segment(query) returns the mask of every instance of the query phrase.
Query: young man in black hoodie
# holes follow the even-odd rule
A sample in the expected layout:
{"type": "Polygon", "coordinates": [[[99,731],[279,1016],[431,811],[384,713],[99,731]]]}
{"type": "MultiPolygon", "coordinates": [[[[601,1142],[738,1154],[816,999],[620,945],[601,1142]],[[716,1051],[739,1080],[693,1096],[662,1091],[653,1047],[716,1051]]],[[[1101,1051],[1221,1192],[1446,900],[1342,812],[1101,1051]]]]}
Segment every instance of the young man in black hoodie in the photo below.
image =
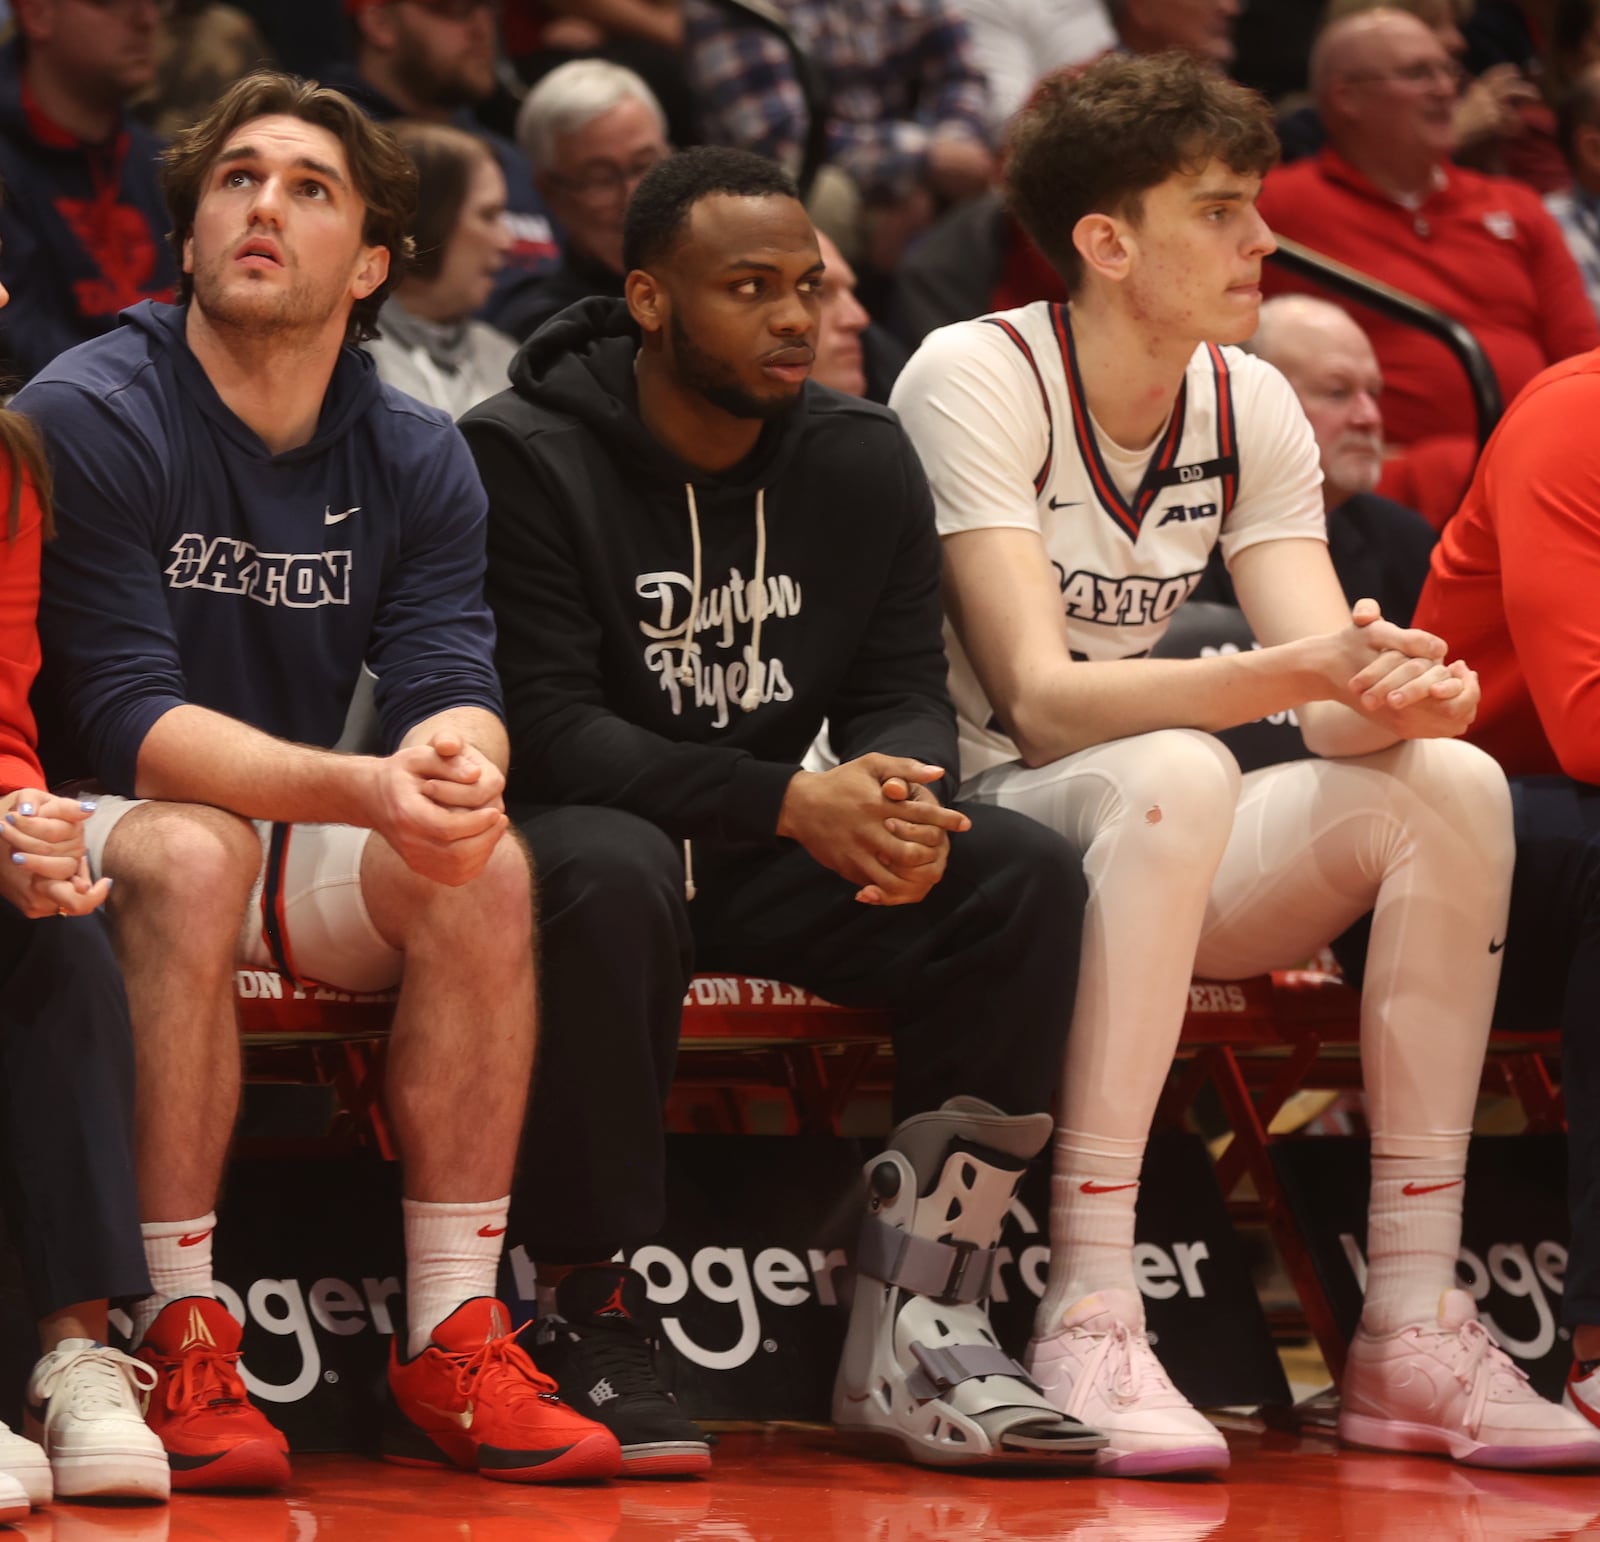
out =
{"type": "Polygon", "coordinates": [[[869,1169],[874,1196],[835,1411],[839,1422],[894,1435],[921,1461],[1077,1460],[1099,1437],[1049,1410],[988,1334],[985,1300],[1001,1221],[1023,1167],[1049,1136],[1044,1093],[1054,1079],[1073,1000],[1077,962],[1060,919],[1085,905],[1082,869],[1056,836],[995,810],[948,806],[956,746],[941,638],[940,559],[927,487],[908,441],[886,409],[810,384],[823,267],[813,230],[787,176],[757,156],[707,147],[667,160],[640,183],[625,225],[626,298],[584,300],[544,326],[513,362],[512,386],[461,421],[490,498],[488,586],[512,741],[511,810],[534,849],[542,893],[544,1036],[525,1169],[541,1173],[539,1361],[583,1412],[613,1426],[629,1472],[699,1471],[710,1463],[703,1437],[665,1398],[650,1366],[644,1279],[604,1260],[652,1235],[663,1219],[661,1104],[671,1078],[684,992],[694,965],[785,979],[842,1003],[895,1010],[899,1130],[869,1169]],[[841,765],[811,774],[800,763],[825,719],[841,765]]]}

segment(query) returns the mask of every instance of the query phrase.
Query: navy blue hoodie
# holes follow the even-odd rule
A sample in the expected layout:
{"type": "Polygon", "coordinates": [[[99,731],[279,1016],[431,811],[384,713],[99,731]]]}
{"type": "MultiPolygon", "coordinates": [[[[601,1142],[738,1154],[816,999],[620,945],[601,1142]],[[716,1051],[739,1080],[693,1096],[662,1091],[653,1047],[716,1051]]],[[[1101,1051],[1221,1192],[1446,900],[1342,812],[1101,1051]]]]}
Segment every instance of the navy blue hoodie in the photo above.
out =
{"type": "Polygon", "coordinates": [[[471,458],[447,417],[380,383],[367,354],[342,350],[312,440],[277,456],[225,406],[185,341],[186,309],[145,303],[124,314],[117,331],[64,354],[14,400],[44,431],[55,475],[58,534],[45,553],[39,626],[47,664],[34,702],[56,736],[44,746],[51,779],[91,774],[116,793],[134,794],[139,746],[159,716],[183,703],[212,709],[284,739],[327,748],[337,741],[364,660],[378,676],[376,700],[385,745],[392,749],[409,729],[436,712],[464,705],[500,711],[491,620],[482,598],[486,504],[471,458]]]}
{"type": "Polygon", "coordinates": [[[27,105],[13,49],[0,52],[0,274],[14,301],[0,316],[0,372],[20,384],[68,348],[110,330],[119,312],[145,298],[171,300],[177,278],[176,258],[167,239],[169,220],[158,182],[159,141],[132,119],[105,145],[83,145],[27,105]]]}

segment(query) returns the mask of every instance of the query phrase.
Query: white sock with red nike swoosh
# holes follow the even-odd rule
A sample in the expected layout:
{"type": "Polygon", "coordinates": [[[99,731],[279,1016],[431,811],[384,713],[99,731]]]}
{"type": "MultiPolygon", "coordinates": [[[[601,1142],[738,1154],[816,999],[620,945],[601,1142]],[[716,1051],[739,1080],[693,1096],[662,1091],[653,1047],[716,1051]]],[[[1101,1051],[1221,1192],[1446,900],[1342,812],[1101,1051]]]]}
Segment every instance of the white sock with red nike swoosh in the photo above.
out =
{"type": "Polygon", "coordinates": [[[507,1225],[510,1197],[481,1202],[432,1202],[402,1199],[407,1270],[406,1307],[408,1333],[407,1358],[413,1358],[427,1347],[434,1328],[467,1300],[497,1294],[497,1273],[507,1225]]]}
{"type": "Polygon", "coordinates": [[[1438,1154],[1425,1157],[1374,1155],[1368,1221],[1367,1250],[1368,1271],[1362,1322],[1371,1333],[1392,1333],[1409,1324],[1435,1321],[1442,1293],[1457,1286],[1456,1267],[1461,1235],[1461,1212],[1467,1151],[1467,1137],[1440,1138],[1438,1154]]]}
{"type": "Polygon", "coordinates": [[[133,1325],[132,1342],[136,1347],[162,1308],[171,1301],[188,1296],[214,1296],[212,1239],[218,1219],[214,1211],[193,1219],[143,1222],[140,1229],[153,1293],[134,1304],[131,1310],[133,1325]]]}
{"type": "Polygon", "coordinates": [[[1064,1315],[1087,1295],[1106,1289],[1123,1289],[1139,1299],[1133,1264],[1135,1212],[1145,1143],[1058,1129],[1054,1137],[1054,1165],[1051,1184],[1050,1259],[1047,1286],[1036,1313],[1035,1333],[1043,1338],[1059,1331],[1064,1315]]]}

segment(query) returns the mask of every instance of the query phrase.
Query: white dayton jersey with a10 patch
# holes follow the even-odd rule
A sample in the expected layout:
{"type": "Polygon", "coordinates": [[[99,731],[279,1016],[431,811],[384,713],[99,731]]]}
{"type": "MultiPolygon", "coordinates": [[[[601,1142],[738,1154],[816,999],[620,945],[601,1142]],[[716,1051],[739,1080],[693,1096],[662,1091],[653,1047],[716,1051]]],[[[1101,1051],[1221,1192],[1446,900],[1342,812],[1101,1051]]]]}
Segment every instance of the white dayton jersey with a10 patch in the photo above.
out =
{"type": "MultiPolygon", "coordinates": [[[[1057,575],[1073,658],[1097,662],[1148,655],[1201,576],[1219,541],[1226,561],[1256,542],[1286,538],[1326,539],[1316,443],[1290,387],[1273,367],[1236,349],[1203,345],[1195,350],[1170,419],[1154,444],[1130,453],[1102,435],[1084,404],[1067,307],[1040,303],[939,329],[927,338],[900,377],[891,398],[929,476],[941,536],[983,528],[1020,528],[1038,532],[1057,575]]],[[[958,637],[947,628],[951,689],[960,721],[963,779],[1020,756],[997,722],[958,637]]]]}

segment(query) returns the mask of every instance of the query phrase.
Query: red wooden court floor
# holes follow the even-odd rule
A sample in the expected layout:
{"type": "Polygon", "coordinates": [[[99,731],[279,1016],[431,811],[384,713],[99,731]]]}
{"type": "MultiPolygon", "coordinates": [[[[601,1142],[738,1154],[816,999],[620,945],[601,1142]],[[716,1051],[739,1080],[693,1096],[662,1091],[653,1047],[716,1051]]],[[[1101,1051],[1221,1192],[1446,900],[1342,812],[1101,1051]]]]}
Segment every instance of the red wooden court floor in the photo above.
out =
{"type": "Polygon", "coordinates": [[[618,1483],[605,1487],[546,1490],[495,1485],[464,1475],[416,1473],[345,1456],[297,1458],[293,1488],[278,1497],[178,1496],[171,1506],[135,1510],[62,1505],[36,1514],[16,1530],[32,1542],[538,1542],[610,1542],[751,1542],[802,1538],[828,1542],[1044,1542],[1048,1539],[1150,1539],[1154,1542],[1197,1542],[1201,1538],[1497,1539],[1600,1537],[1600,1478],[1479,1473],[1440,1461],[1342,1452],[1326,1439],[1230,1431],[1235,1466],[1226,1481],[1179,1482],[946,1475],[854,1456],[829,1433],[788,1429],[723,1435],[712,1476],[700,1481],[618,1483]]]}

